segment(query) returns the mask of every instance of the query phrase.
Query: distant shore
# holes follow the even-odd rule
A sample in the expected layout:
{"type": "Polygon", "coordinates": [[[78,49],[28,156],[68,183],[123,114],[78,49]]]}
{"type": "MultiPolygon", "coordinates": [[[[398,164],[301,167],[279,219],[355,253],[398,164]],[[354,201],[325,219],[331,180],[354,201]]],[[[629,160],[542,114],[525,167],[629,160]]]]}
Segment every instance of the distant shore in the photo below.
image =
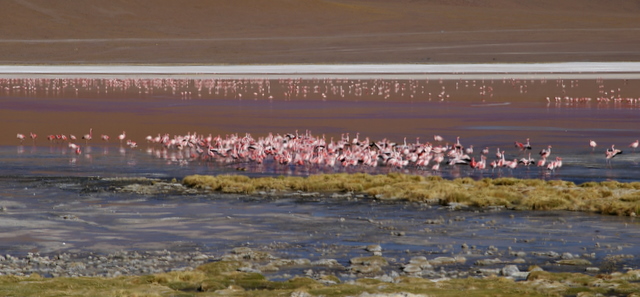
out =
{"type": "Polygon", "coordinates": [[[331,65],[327,64],[261,65],[0,65],[0,78],[14,78],[27,77],[31,78],[48,77],[82,77],[105,78],[120,77],[153,78],[168,76],[190,78],[206,77],[233,78],[281,78],[285,77],[373,79],[377,78],[396,79],[500,79],[504,78],[535,79],[640,79],[640,62],[571,62],[569,63],[524,63],[502,64],[341,64],[331,65]]]}

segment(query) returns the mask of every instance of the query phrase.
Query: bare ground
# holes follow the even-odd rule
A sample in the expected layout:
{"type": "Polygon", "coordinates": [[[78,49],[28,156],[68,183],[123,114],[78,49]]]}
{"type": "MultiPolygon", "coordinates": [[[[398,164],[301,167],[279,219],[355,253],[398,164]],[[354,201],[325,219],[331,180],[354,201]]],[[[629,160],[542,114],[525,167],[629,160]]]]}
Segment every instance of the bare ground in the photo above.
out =
{"type": "Polygon", "coordinates": [[[307,0],[297,1],[277,0],[267,1],[243,0],[230,2],[219,0],[197,0],[185,2],[165,0],[134,2],[122,0],[110,1],[77,1],[13,0],[3,4],[0,14],[0,64],[84,64],[101,63],[176,64],[379,63],[482,63],[588,61],[639,61],[640,27],[636,24],[640,6],[636,1],[571,0],[558,2],[549,0],[523,1],[489,0],[375,1],[341,0],[335,1],[307,0]]]}

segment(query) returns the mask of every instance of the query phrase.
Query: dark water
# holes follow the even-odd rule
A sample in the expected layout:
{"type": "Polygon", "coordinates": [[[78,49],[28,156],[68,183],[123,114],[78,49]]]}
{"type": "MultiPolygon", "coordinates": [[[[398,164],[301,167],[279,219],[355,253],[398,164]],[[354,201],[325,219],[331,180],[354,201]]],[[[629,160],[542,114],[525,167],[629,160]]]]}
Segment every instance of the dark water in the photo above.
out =
{"type": "MultiPolygon", "coordinates": [[[[292,257],[337,258],[346,264],[349,257],[362,254],[362,245],[380,243],[388,256],[400,259],[415,255],[460,255],[462,242],[485,252],[492,245],[507,255],[507,249],[544,252],[597,253],[594,261],[600,263],[609,255],[638,253],[638,227],[634,219],[566,212],[501,212],[454,211],[404,203],[383,204],[365,200],[353,201],[281,199],[276,201],[244,197],[184,197],[162,196],[143,197],[111,193],[82,193],[83,177],[146,177],[178,180],[189,174],[244,174],[253,176],[302,175],[337,172],[402,173],[476,178],[510,176],[521,178],[562,179],[579,183],[594,180],[640,181],[640,155],[627,146],[639,137],[640,82],[621,80],[610,81],[482,80],[455,81],[421,80],[195,80],[143,79],[77,80],[2,80],[1,111],[4,121],[0,162],[1,202],[7,209],[3,215],[1,253],[47,252],[128,249],[198,248],[219,253],[238,245],[266,246],[280,242],[290,246],[280,251],[292,257]],[[145,142],[144,136],[166,133],[183,135],[191,131],[206,134],[250,133],[257,138],[270,132],[283,134],[310,129],[315,136],[341,138],[341,134],[360,135],[375,141],[385,138],[398,142],[433,141],[433,134],[441,135],[452,145],[458,135],[465,146],[473,145],[478,159],[481,148],[490,147],[489,162],[499,147],[511,159],[526,157],[513,144],[531,137],[533,158],[538,159],[537,151],[552,144],[553,156],[562,156],[564,167],[551,171],[536,166],[474,170],[467,166],[442,166],[438,172],[413,166],[400,169],[388,166],[372,168],[279,165],[268,159],[264,164],[223,159],[214,161],[194,157],[194,150],[168,150],[145,142]],[[84,149],[78,156],[63,143],[46,141],[46,134],[83,134],[93,127],[94,139],[90,142],[77,141],[84,149]],[[113,139],[123,130],[140,145],[132,149],[113,139]],[[614,144],[625,152],[607,162],[603,151],[614,144]],[[16,133],[39,133],[36,143],[27,138],[21,145],[15,137],[16,133]],[[434,226],[423,224],[426,219],[442,217],[448,223],[434,226]],[[97,134],[111,134],[111,142],[101,142],[97,134]],[[391,236],[389,230],[404,230],[406,236],[391,236]],[[594,150],[588,144],[590,138],[600,143],[594,150]],[[75,220],[59,219],[71,214],[75,220]],[[338,247],[329,252],[326,246],[338,247]]],[[[543,256],[531,263],[547,263],[543,256]]],[[[487,255],[466,255],[473,260],[487,255]]],[[[637,266],[636,260],[628,260],[627,265],[637,266]]]]}

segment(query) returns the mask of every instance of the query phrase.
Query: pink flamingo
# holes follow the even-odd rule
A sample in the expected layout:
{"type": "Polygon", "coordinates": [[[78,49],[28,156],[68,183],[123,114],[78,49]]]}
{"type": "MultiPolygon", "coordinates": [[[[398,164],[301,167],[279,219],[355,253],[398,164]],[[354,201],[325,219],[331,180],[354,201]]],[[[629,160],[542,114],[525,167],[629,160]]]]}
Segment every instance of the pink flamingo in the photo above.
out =
{"type": "Polygon", "coordinates": [[[594,140],[590,140],[589,142],[589,146],[592,147],[592,151],[596,149],[594,148],[598,145],[597,144],[594,140]]]}
{"type": "Polygon", "coordinates": [[[615,145],[612,145],[611,148],[607,149],[605,153],[606,159],[608,160],[615,157],[616,155],[624,153],[622,152],[624,151],[617,149],[615,149],[615,145]]]}
{"type": "Polygon", "coordinates": [[[17,139],[21,140],[20,141],[21,144],[24,140],[25,139],[25,135],[18,133],[17,134],[17,139]]]}
{"type": "Polygon", "coordinates": [[[549,157],[551,153],[551,149],[552,147],[550,144],[547,149],[542,149],[539,154],[544,158],[549,157]]]}
{"type": "Polygon", "coordinates": [[[633,152],[635,152],[636,149],[640,143],[640,140],[636,140],[630,144],[629,147],[632,148],[633,148],[633,152]]]}
{"type": "Polygon", "coordinates": [[[35,145],[36,137],[37,139],[37,134],[36,134],[32,132],[30,132],[30,137],[33,141],[35,145]]]}
{"type": "Polygon", "coordinates": [[[89,134],[85,134],[82,138],[86,140],[84,141],[87,142],[92,139],[92,128],[90,128],[90,130],[89,134]]]}
{"type": "Polygon", "coordinates": [[[522,151],[524,151],[528,149],[531,150],[531,147],[529,138],[527,138],[526,141],[526,143],[520,143],[522,142],[515,141],[515,147],[521,150],[522,151]]]}
{"type": "Polygon", "coordinates": [[[126,138],[126,134],[124,130],[122,133],[122,135],[121,133],[118,137],[121,143],[122,143],[122,141],[126,138]]]}
{"type": "Polygon", "coordinates": [[[106,142],[108,142],[110,138],[108,135],[103,135],[105,134],[101,135],[101,139],[106,142]]]}
{"type": "Polygon", "coordinates": [[[537,166],[540,167],[541,167],[545,166],[546,162],[546,157],[544,156],[537,162],[537,166]]]}
{"type": "Polygon", "coordinates": [[[558,168],[562,167],[563,163],[562,159],[561,157],[557,157],[556,156],[555,167],[558,168]]]}

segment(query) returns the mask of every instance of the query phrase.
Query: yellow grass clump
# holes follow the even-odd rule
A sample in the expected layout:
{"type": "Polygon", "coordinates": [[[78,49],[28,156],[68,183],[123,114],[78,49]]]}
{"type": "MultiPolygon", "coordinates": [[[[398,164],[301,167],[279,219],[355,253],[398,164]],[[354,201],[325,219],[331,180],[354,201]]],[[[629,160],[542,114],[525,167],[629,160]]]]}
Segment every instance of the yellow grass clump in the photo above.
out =
{"type": "Polygon", "coordinates": [[[558,180],[547,181],[535,179],[500,178],[492,179],[486,178],[478,181],[468,178],[448,180],[435,176],[427,177],[394,173],[384,175],[354,174],[339,173],[312,175],[308,177],[268,177],[252,178],[241,175],[224,175],[214,176],[196,175],[188,176],[183,179],[183,184],[190,187],[225,193],[251,194],[261,191],[341,192],[362,193],[379,200],[403,200],[447,205],[455,203],[478,207],[495,206],[504,206],[511,209],[524,210],[562,210],[596,212],[604,214],[634,216],[640,212],[640,182],[624,183],[614,181],[590,182],[579,185],[570,182],[558,180]]]}
{"type": "Polygon", "coordinates": [[[259,273],[239,272],[238,268],[247,264],[239,261],[220,261],[202,265],[191,271],[172,272],[141,276],[123,276],[114,278],[96,277],[77,277],[43,278],[38,275],[24,276],[0,276],[0,296],[134,296],[140,297],[181,296],[291,296],[296,292],[305,292],[313,296],[357,296],[365,292],[390,294],[403,292],[433,296],[459,296],[461,291],[467,297],[482,296],[570,296],[582,292],[591,296],[596,294],[625,295],[640,293],[640,285],[637,281],[640,277],[640,271],[635,270],[607,275],[590,276],[578,273],[552,273],[541,271],[531,273],[526,281],[516,282],[511,279],[501,277],[452,279],[435,282],[428,279],[406,276],[399,277],[395,283],[387,283],[371,278],[362,278],[353,282],[328,285],[306,277],[297,277],[281,282],[268,280],[259,273]]]}

